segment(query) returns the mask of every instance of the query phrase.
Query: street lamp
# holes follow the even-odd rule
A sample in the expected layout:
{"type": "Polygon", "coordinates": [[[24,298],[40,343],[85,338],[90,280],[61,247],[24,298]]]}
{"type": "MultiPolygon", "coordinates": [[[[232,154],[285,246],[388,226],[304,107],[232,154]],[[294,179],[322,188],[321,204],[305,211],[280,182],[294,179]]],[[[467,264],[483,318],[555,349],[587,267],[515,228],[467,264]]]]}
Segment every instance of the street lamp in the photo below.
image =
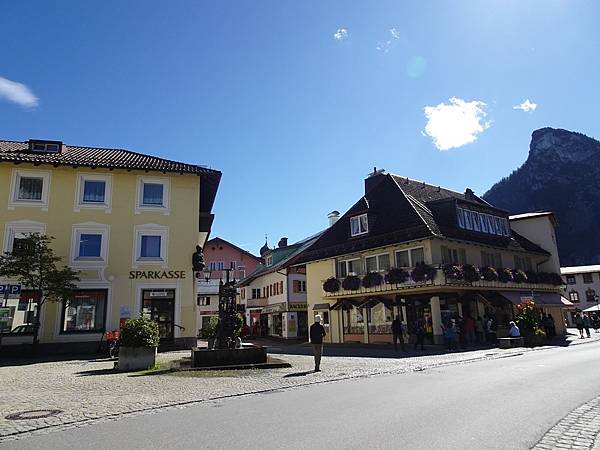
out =
{"type": "Polygon", "coordinates": [[[207,269],[206,268],[203,272],[203,273],[206,283],[208,283],[211,277],[211,270],[207,269]]]}

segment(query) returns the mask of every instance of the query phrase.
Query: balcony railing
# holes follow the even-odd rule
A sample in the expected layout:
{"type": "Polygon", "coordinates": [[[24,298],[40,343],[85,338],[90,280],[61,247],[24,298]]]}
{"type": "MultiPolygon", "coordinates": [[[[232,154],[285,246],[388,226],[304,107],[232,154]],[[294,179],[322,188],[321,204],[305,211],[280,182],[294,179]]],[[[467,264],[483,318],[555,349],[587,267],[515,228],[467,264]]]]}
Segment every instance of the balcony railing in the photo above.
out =
{"type": "MultiPolygon", "coordinates": [[[[489,281],[483,280],[471,282],[464,280],[458,280],[447,278],[442,268],[435,269],[435,278],[421,281],[415,281],[409,278],[408,280],[402,283],[390,283],[385,281],[378,285],[367,288],[361,285],[357,290],[345,290],[341,285],[340,279],[340,289],[336,292],[327,292],[323,290],[325,297],[364,296],[381,293],[396,293],[412,291],[437,290],[445,288],[454,288],[496,290],[504,290],[525,291],[529,290],[544,291],[558,291],[561,287],[551,284],[521,282],[523,283],[511,282],[489,281]]],[[[322,279],[322,284],[326,281],[322,279]]]]}

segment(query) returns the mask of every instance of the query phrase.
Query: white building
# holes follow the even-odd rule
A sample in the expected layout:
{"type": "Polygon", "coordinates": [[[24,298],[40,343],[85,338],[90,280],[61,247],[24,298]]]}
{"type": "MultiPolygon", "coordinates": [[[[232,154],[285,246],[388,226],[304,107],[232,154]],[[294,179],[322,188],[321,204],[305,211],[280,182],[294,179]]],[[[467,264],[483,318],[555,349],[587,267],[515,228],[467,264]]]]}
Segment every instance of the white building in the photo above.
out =
{"type": "Polygon", "coordinates": [[[600,301],[600,265],[591,265],[587,266],[561,267],[561,274],[566,283],[565,297],[571,301],[577,310],[584,310],[595,307],[596,310],[600,301]]]}

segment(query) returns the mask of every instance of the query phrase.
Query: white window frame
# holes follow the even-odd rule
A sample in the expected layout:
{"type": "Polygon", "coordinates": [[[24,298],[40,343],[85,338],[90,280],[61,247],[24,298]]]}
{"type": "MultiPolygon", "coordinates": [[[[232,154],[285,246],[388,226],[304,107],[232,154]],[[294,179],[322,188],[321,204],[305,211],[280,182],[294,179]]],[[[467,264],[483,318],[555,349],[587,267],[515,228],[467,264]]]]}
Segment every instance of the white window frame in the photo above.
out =
{"type": "Polygon", "coordinates": [[[8,204],[8,209],[13,210],[17,207],[34,207],[41,208],[42,211],[48,211],[49,199],[49,194],[51,179],[51,172],[31,169],[13,169],[11,177],[11,186],[8,204]],[[18,199],[20,180],[22,178],[42,178],[42,194],[40,200],[18,199]]]}
{"type": "Polygon", "coordinates": [[[108,254],[110,231],[110,225],[93,222],[87,222],[72,225],[72,232],[71,242],[70,265],[77,268],[95,268],[108,266],[108,254]],[[101,250],[100,257],[79,257],[80,238],[82,234],[97,234],[101,235],[101,250]]]}
{"type": "Polygon", "coordinates": [[[46,235],[46,224],[41,222],[26,220],[18,220],[20,221],[7,222],[5,223],[4,232],[4,236],[3,251],[4,253],[13,251],[13,247],[14,239],[17,234],[29,234],[38,233],[41,235],[46,235]]]}
{"type": "Polygon", "coordinates": [[[423,246],[417,246],[415,247],[411,247],[409,248],[396,250],[394,253],[394,266],[392,267],[396,267],[398,258],[397,259],[397,254],[403,252],[407,252],[408,255],[409,265],[408,267],[411,268],[415,267],[415,264],[413,260],[412,262],[412,251],[418,249],[422,249],[423,251],[423,258],[425,261],[425,247],[423,246]]]}
{"type": "Polygon", "coordinates": [[[268,267],[272,266],[273,262],[273,256],[272,254],[265,256],[265,263],[267,267],[268,267]]]}
{"type": "Polygon", "coordinates": [[[170,214],[170,177],[155,177],[137,176],[137,183],[136,204],[135,213],[140,214],[144,212],[160,212],[166,215],[170,214]],[[150,184],[163,184],[163,203],[161,206],[155,205],[143,205],[143,186],[145,183],[150,184]]]}
{"type": "MultiPolygon", "coordinates": [[[[360,273],[356,272],[350,272],[348,269],[348,264],[349,262],[358,261],[358,268],[362,268],[361,262],[361,258],[351,258],[349,259],[341,260],[337,262],[338,264],[343,263],[345,264],[346,272],[346,276],[353,275],[357,275],[360,273]]],[[[337,270],[339,270],[339,266],[338,265],[337,270]]]]}
{"type": "Polygon", "coordinates": [[[136,268],[142,265],[151,265],[160,266],[163,268],[168,268],[168,250],[169,228],[170,227],[157,224],[143,224],[134,227],[134,249],[133,254],[132,267],[136,268]],[[141,244],[142,236],[161,236],[160,258],[155,258],[141,257],[141,244]]]}
{"type": "Polygon", "coordinates": [[[388,259],[389,267],[392,267],[392,263],[391,261],[390,254],[386,252],[375,254],[373,255],[365,256],[364,269],[366,274],[368,272],[367,267],[367,259],[371,258],[375,258],[376,264],[376,272],[383,272],[389,270],[389,268],[387,269],[382,269],[380,266],[379,261],[379,257],[387,255],[388,259]]]}
{"type": "Polygon", "coordinates": [[[77,173],[75,196],[74,212],[78,212],[82,209],[96,209],[105,210],[106,213],[111,213],[112,203],[112,174],[96,174],[81,172],[77,173]],[[87,202],[83,201],[85,181],[103,181],[105,184],[105,191],[104,202],[87,202]]]}
{"type": "Polygon", "coordinates": [[[368,216],[365,212],[365,214],[361,214],[350,218],[350,233],[352,237],[361,235],[366,234],[369,232],[368,216]],[[357,220],[358,222],[359,227],[358,225],[359,232],[357,233],[353,233],[353,229],[352,224],[353,220],[357,220]],[[363,216],[366,220],[366,228],[365,230],[361,230],[362,222],[361,218],[362,220],[363,216]]]}

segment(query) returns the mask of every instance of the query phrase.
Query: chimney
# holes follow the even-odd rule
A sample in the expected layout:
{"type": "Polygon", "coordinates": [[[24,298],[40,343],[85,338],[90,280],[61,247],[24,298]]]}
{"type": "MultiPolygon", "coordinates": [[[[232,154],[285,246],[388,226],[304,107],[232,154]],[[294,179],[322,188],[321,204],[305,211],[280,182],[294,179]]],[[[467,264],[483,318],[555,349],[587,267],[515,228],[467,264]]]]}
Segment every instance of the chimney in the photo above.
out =
{"type": "Polygon", "coordinates": [[[279,240],[278,245],[278,247],[281,248],[287,247],[288,245],[288,239],[287,237],[283,237],[279,240]]]}
{"type": "Polygon", "coordinates": [[[466,188],[464,195],[466,200],[474,201],[475,197],[473,190],[469,189],[471,188],[466,188]]]}
{"type": "Polygon", "coordinates": [[[327,217],[329,221],[329,225],[330,227],[337,222],[340,216],[340,212],[336,210],[334,210],[327,215],[327,217]]]}
{"type": "Polygon", "coordinates": [[[365,180],[365,195],[373,188],[383,180],[386,174],[384,169],[377,169],[375,166],[373,172],[369,174],[365,180]]]}

